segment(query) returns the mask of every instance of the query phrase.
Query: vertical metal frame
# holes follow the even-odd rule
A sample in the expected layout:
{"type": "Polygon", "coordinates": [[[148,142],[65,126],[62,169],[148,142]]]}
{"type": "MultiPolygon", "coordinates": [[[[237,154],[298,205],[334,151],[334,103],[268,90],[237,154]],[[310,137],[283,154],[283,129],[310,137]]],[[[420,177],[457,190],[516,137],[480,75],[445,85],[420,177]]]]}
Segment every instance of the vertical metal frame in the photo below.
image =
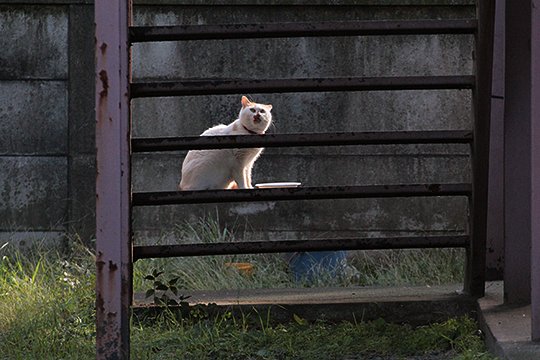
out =
{"type": "Polygon", "coordinates": [[[493,43],[495,8],[495,0],[482,0],[477,2],[478,31],[476,35],[476,85],[473,93],[474,115],[474,141],[472,149],[473,184],[473,193],[471,207],[471,219],[470,223],[471,243],[467,258],[464,289],[471,296],[480,297],[484,295],[485,289],[486,248],[487,226],[487,217],[489,153],[491,95],[493,52],[493,43]]]}
{"type": "Polygon", "coordinates": [[[505,0],[496,0],[493,61],[493,74],[491,104],[490,141],[489,178],[488,203],[487,239],[486,250],[486,281],[503,280],[504,258],[504,162],[500,160],[504,158],[504,63],[505,29],[504,23],[505,0]]]}
{"type": "Polygon", "coordinates": [[[540,0],[532,0],[530,5],[531,13],[531,125],[531,175],[532,179],[531,184],[531,217],[532,221],[531,228],[531,293],[532,341],[540,341],[540,0]]]}
{"type": "MultiPolygon", "coordinates": [[[[131,201],[130,136],[130,50],[128,32],[131,21],[131,0],[95,0],[96,44],[96,140],[97,150],[96,210],[97,226],[96,263],[97,270],[96,297],[97,359],[130,359],[129,319],[133,293],[132,286],[131,201]]],[[[476,81],[474,93],[475,113],[473,156],[473,185],[471,230],[472,240],[468,253],[465,289],[469,294],[480,297],[484,294],[488,180],[489,144],[494,20],[495,0],[480,0],[478,4],[479,29],[476,38],[476,81]]]]}
{"type": "Polygon", "coordinates": [[[96,142],[97,150],[96,211],[97,230],[96,257],[97,276],[96,281],[96,332],[97,359],[129,359],[130,336],[129,329],[130,308],[132,300],[132,266],[130,176],[130,105],[129,97],[130,67],[130,53],[128,39],[128,25],[130,25],[130,0],[95,0],[96,45],[96,142]]]}
{"type": "Polygon", "coordinates": [[[531,21],[531,0],[506,0],[505,110],[505,122],[504,126],[505,140],[504,160],[505,166],[505,242],[504,295],[506,304],[528,304],[530,300],[531,222],[531,196],[530,192],[531,178],[531,128],[530,120],[531,98],[530,94],[531,76],[530,47],[531,21]]]}

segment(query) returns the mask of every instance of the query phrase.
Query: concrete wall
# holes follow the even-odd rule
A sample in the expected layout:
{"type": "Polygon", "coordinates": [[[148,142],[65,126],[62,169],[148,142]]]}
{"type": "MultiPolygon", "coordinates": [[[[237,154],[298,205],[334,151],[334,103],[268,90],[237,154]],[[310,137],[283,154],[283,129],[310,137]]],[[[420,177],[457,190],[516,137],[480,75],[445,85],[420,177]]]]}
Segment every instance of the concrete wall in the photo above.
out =
{"type": "Polygon", "coordinates": [[[93,211],[95,164],[93,93],[93,7],[81,1],[66,2],[52,1],[0,1],[0,48],[0,145],[0,242],[10,241],[23,244],[42,239],[58,242],[68,230],[72,230],[89,239],[94,231],[93,211]]]}
{"type": "MultiPolygon", "coordinates": [[[[0,38],[0,164],[0,239],[25,240],[28,236],[56,238],[67,231],[89,239],[93,234],[95,156],[93,98],[93,7],[88,1],[5,1],[0,1],[0,27],[5,35],[0,38]]],[[[251,78],[472,74],[472,38],[468,36],[428,36],[302,39],[235,40],[178,43],[136,44],[133,49],[133,71],[135,80],[159,80],[183,77],[247,77],[251,78]]],[[[466,203],[463,198],[448,199],[388,199],[286,202],[197,206],[176,206],[134,209],[134,224],[137,242],[147,242],[148,238],[169,237],[177,225],[204,215],[219,216],[220,222],[249,228],[251,238],[284,238],[387,234],[464,232],[466,228],[466,203]]],[[[471,129],[471,108],[468,91],[396,92],[248,95],[256,100],[274,104],[275,132],[449,129],[471,129]]],[[[266,150],[254,169],[255,182],[297,180],[309,185],[445,182],[469,181],[468,148],[463,146],[372,146],[368,147],[288,148],[266,150]]],[[[136,25],[204,24],[255,22],[408,18],[468,18],[474,15],[472,1],[459,0],[315,1],[286,0],[280,1],[216,1],[136,1],[135,20],[136,25]]],[[[133,101],[133,131],[135,136],[197,135],[212,124],[233,121],[239,110],[240,95],[229,96],[139,99],[133,101]]],[[[134,190],[174,190],[178,181],[184,152],[135,155],[133,167],[134,190]]]]}

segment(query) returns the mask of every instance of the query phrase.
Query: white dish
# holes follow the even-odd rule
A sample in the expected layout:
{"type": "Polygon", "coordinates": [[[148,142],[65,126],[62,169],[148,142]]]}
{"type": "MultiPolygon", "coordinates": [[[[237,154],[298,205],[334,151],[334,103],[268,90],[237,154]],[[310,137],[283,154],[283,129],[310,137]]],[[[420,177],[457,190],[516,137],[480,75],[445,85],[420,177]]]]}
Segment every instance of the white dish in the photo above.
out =
{"type": "Polygon", "coordinates": [[[265,189],[266,188],[291,188],[298,187],[302,184],[299,182],[274,182],[270,183],[263,183],[255,184],[255,188],[265,189]]]}

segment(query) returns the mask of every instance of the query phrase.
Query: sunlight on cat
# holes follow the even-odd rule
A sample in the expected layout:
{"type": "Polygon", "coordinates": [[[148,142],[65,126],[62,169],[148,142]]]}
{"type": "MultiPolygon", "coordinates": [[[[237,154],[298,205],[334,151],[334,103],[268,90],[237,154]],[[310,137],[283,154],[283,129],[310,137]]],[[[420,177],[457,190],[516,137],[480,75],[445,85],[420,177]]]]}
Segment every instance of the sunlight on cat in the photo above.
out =
{"type": "MultiPolygon", "coordinates": [[[[245,148],[241,149],[195,150],[189,151],[182,165],[182,176],[179,186],[179,190],[234,189],[232,188],[245,189],[252,188],[252,167],[264,148],[245,148]]],[[[240,111],[238,119],[227,125],[220,124],[204,131],[200,136],[252,135],[260,135],[266,132],[272,120],[271,110],[273,105],[256,103],[243,96],[241,100],[242,107],[240,111]]]]}

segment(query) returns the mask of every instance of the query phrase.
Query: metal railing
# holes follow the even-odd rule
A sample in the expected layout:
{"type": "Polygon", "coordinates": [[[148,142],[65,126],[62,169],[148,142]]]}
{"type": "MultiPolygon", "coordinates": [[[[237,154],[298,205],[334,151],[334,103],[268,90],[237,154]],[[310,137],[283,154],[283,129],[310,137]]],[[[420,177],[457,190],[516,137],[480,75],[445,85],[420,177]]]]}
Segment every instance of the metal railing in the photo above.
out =
{"type": "Polygon", "coordinates": [[[473,19],[463,20],[437,20],[361,21],[287,23],[239,24],[215,25],[152,26],[148,27],[130,27],[129,37],[130,43],[160,41],[214,40],[255,38],[306,37],[341,36],[405,35],[448,34],[474,34],[477,29],[477,20],[473,19]]]}
{"type": "Polygon", "coordinates": [[[310,92],[364,91],[404,90],[453,89],[473,89],[475,77],[471,76],[410,76],[408,77],[362,77],[328,78],[280,79],[259,79],[255,80],[243,79],[223,79],[191,80],[144,83],[132,83],[131,88],[131,94],[132,98],[145,97],[176,96],[219,95],[246,93],[267,93],[310,92]]]}
{"type": "MultiPolygon", "coordinates": [[[[198,25],[130,28],[130,42],[199,40],[284,37],[335,36],[404,35],[433,34],[476,34],[477,20],[416,20],[412,21],[367,21],[306,23],[219,25],[198,25]]],[[[146,97],[216,95],[244,93],[261,93],[412,90],[443,89],[476,89],[476,76],[408,76],[404,77],[364,77],[285,79],[188,79],[177,81],[132,83],[130,87],[131,98],[146,97]]],[[[134,138],[131,143],[133,152],[146,152],[203,149],[240,148],[258,146],[268,147],[403,144],[442,144],[459,143],[474,146],[473,133],[466,131],[414,131],[404,132],[284,134],[241,136],[154,138],[134,138]]],[[[418,184],[414,185],[315,187],[293,189],[275,189],[184,191],[133,193],[132,206],[147,206],[255,201],[338,199],[396,197],[451,196],[467,196],[471,202],[473,184],[418,184]]],[[[287,251],[287,245],[278,246],[273,241],[255,246],[240,243],[232,245],[237,249],[252,250],[265,246],[274,252],[287,251]]],[[[381,243],[381,249],[395,243],[399,248],[405,245],[417,247],[414,243],[417,237],[403,237],[400,245],[382,237],[372,241],[381,243]]],[[[145,247],[135,246],[134,250],[138,258],[156,256],[159,252],[159,247],[153,247],[151,252],[144,251],[145,247]]],[[[299,244],[305,244],[304,251],[323,245],[314,242],[288,243],[298,251],[299,244]]],[[[189,247],[207,249],[213,246],[206,244],[191,244],[175,248],[186,252],[189,247]]],[[[347,247],[362,249],[365,243],[352,241],[347,247]]],[[[440,245],[432,242],[422,242],[427,247],[440,245]]],[[[229,247],[216,246],[223,250],[220,254],[225,255],[229,247]]],[[[163,247],[164,253],[172,254],[169,247],[163,247]]],[[[471,243],[460,243],[467,249],[471,243]]]]}
{"type": "Polygon", "coordinates": [[[152,257],[187,256],[351,249],[384,249],[461,247],[467,250],[465,291],[474,296],[482,296],[484,289],[485,238],[487,191],[487,168],[489,141],[489,99],[491,79],[491,55],[494,1],[479,1],[478,20],[358,21],[336,22],[138,27],[130,26],[131,1],[96,0],[96,100],[98,167],[97,190],[97,338],[98,358],[129,358],[129,309],[132,297],[132,264],[134,260],[152,257]],[[461,131],[297,134],[280,134],[257,136],[193,137],[130,139],[130,99],[140,97],[214,95],[250,92],[259,93],[341,91],[415,90],[420,89],[469,89],[472,93],[475,116],[473,132],[461,131]],[[287,79],[190,79],[172,82],[131,83],[130,45],[137,42],[256,38],[330,36],[413,35],[415,34],[471,34],[476,36],[476,72],[473,76],[371,77],[287,79]],[[468,184],[433,184],[319,187],[303,187],[291,189],[264,189],[154,192],[130,193],[131,150],[135,152],[251,147],[255,146],[276,147],[305,146],[395,144],[427,144],[457,143],[470,144],[472,151],[473,182],[468,184]],[[153,246],[131,246],[131,207],[247,201],[341,199],[384,197],[429,197],[434,196],[462,196],[470,199],[470,234],[466,236],[389,237],[376,239],[354,238],[153,246]]]}
{"type": "Polygon", "coordinates": [[[258,147],[315,146],[350,145],[380,145],[403,144],[471,144],[473,140],[473,132],[459,130],[457,131],[410,131],[388,132],[352,132],[328,133],[280,134],[221,136],[209,137],[209,136],[149,138],[132,138],[132,153],[167,151],[213,149],[258,147]]]}

